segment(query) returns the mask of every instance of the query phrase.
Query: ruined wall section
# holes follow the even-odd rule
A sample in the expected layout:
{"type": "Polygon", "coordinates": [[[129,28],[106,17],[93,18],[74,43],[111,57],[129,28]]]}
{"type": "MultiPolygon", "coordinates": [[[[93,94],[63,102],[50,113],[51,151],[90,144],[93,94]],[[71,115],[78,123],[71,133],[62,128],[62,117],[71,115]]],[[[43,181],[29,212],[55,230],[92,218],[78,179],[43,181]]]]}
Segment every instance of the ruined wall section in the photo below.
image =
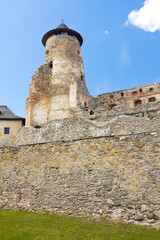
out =
{"type": "Polygon", "coordinates": [[[50,99],[52,93],[51,78],[51,69],[50,69],[48,64],[45,64],[40,67],[37,72],[33,75],[31,85],[30,83],[29,90],[29,95],[26,101],[26,125],[28,126],[32,125],[33,126],[37,126],[45,124],[49,119],[50,99]]]}
{"type": "Polygon", "coordinates": [[[108,93],[102,94],[98,96],[96,100],[98,105],[102,105],[105,104],[106,111],[107,110],[111,110],[113,107],[118,106],[123,106],[127,105],[129,109],[130,108],[133,108],[139,105],[149,103],[155,102],[159,102],[160,100],[160,83],[152,83],[154,84],[149,84],[147,85],[134,88],[130,89],[124,90],[108,93]]]}

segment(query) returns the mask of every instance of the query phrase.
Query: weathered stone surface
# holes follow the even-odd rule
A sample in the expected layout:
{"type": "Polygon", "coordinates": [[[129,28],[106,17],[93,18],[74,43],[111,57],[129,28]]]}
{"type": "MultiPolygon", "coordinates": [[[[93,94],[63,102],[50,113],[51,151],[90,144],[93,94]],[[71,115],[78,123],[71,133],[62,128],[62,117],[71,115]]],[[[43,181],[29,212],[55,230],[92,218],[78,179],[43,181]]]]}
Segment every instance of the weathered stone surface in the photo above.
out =
{"type": "MultiPolygon", "coordinates": [[[[30,144],[26,145],[9,146],[0,148],[0,208],[20,209],[61,214],[92,216],[102,216],[113,219],[122,220],[143,224],[148,224],[159,227],[160,209],[160,161],[159,157],[160,153],[159,143],[160,137],[158,130],[153,136],[149,133],[141,133],[124,136],[93,136],[88,139],[84,137],[75,140],[70,138],[58,141],[58,139],[52,142],[30,144]]],[[[83,128],[84,135],[87,128],[83,128]]],[[[48,130],[51,131],[51,124],[48,130]]],[[[29,133],[24,132],[24,136],[29,133]]],[[[68,135],[72,133],[68,131],[68,135]]]]}
{"type": "Polygon", "coordinates": [[[15,139],[9,139],[5,142],[0,142],[0,207],[14,209],[72,215],[95,216],[101,216],[111,219],[121,220],[138,224],[152,225],[160,228],[160,123],[160,83],[153,84],[127,90],[103,94],[94,99],[89,93],[86,87],[84,71],[79,41],[75,35],[62,31],[47,37],[45,62],[32,77],[32,82],[29,88],[29,95],[26,108],[27,127],[20,129],[15,139]]]}
{"type": "Polygon", "coordinates": [[[37,72],[33,75],[31,83],[29,89],[29,95],[26,102],[26,126],[42,126],[47,123],[53,120],[58,119],[74,117],[73,116],[77,106],[91,108],[94,102],[94,100],[89,93],[86,87],[85,82],[85,77],[83,63],[80,46],[78,39],[74,36],[70,36],[66,33],[59,35],[53,35],[48,39],[46,43],[46,47],[45,64],[40,67],[37,72]]]}

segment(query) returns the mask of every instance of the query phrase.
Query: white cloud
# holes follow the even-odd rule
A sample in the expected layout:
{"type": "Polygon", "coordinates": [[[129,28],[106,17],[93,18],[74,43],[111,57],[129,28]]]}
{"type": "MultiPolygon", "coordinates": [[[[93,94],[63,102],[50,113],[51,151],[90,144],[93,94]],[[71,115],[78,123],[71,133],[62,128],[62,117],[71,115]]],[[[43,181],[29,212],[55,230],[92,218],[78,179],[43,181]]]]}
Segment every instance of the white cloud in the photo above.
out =
{"type": "Polygon", "coordinates": [[[106,30],[103,32],[107,35],[110,33],[108,32],[110,31],[106,30]]]}
{"type": "Polygon", "coordinates": [[[142,29],[146,31],[153,32],[157,31],[158,29],[160,32],[160,0],[145,0],[144,5],[143,7],[138,10],[134,10],[129,14],[128,19],[125,25],[127,26],[127,25],[131,24],[142,29]]]}

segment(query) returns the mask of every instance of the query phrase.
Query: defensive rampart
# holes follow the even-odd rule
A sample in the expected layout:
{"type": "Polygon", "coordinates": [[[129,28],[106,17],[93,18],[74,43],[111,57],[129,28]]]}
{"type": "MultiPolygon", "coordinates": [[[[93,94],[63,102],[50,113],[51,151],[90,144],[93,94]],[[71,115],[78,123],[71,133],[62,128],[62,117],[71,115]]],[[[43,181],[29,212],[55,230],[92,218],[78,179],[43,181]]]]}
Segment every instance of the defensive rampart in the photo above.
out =
{"type": "Polygon", "coordinates": [[[17,136],[16,143],[11,142],[7,145],[0,148],[0,208],[23,209],[31,211],[36,211],[60,214],[91,216],[103,216],[112,219],[123,220],[140,224],[151,224],[156,227],[160,227],[160,148],[160,135],[159,118],[158,116],[152,119],[147,116],[128,116],[122,115],[106,120],[97,117],[64,119],[51,122],[39,129],[31,127],[25,127],[20,130],[17,136]]]}

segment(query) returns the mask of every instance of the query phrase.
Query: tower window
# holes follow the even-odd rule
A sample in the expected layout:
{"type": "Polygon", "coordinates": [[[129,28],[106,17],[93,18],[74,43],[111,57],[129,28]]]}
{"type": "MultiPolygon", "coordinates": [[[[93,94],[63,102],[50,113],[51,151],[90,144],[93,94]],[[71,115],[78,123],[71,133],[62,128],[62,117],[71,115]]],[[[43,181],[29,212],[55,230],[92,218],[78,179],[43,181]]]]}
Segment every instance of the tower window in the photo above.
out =
{"type": "Polygon", "coordinates": [[[0,110],[0,115],[2,113],[0,110]]]}
{"type": "Polygon", "coordinates": [[[83,82],[83,75],[81,75],[81,79],[83,82]]]}
{"type": "Polygon", "coordinates": [[[153,91],[153,88],[150,88],[149,90],[150,92],[153,91]]]}
{"type": "Polygon", "coordinates": [[[4,134],[9,134],[10,132],[10,128],[4,128],[4,134]]]}
{"type": "Polygon", "coordinates": [[[124,93],[122,91],[121,94],[122,98],[124,95],[124,93]]]}
{"type": "Polygon", "coordinates": [[[90,115],[93,115],[94,113],[94,111],[92,110],[90,110],[90,115]]]}
{"type": "Polygon", "coordinates": [[[49,66],[51,68],[53,68],[53,63],[54,62],[50,61],[49,66]]]}
{"type": "Polygon", "coordinates": [[[134,106],[137,106],[143,103],[142,102],[141,100],[137,100],[134,102],[134,106]]]}
{"type": "Polygon", "coordinates": [[[152,97],[148,99],[148,102],[152,102],[156,101],[156,98],[154,97],[152,97]]]}

